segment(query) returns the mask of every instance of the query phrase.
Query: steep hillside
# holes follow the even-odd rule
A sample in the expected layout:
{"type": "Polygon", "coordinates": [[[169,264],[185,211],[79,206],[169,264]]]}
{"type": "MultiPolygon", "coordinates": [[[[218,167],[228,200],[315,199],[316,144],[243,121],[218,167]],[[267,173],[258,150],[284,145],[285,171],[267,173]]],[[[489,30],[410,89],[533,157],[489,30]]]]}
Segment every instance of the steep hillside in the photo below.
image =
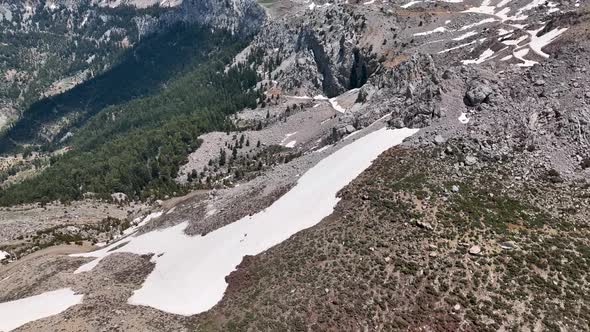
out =
{"type": "MultiPolygon", "coordinates": [[[[191,60],[186,48],[168,56],[162,52],[158,55],[151,55],[134,47],[154,33],[163,33],[180,22],[203,25],[247,37],[256,32],[264,19],[264,12],[251,1],[237,1],[232,7],[212,1],[188,1],[171,4],[140,1],[132,2],[113,1],[109,2],[84,0],[78,1],[16,1],[0,2],[0,26],[2,30],[0,37],[0,52],[4,61],[0,61],[0,74],[7,79],[0,86],[0,103],[3,119],[2,127],[13,121],[18,120],[1,139],[2,152],[13,151],[20,146],[28,144],[38,145],[59,142],[71,127],[77,127],[101,108],[151,93],[155,90],[187,61],[191,60]],[[73,91],[69,91],[84,82],[85,86],[73,91]]],[[[169,36],[160,36],[162,51],[169,36]]]]}
{"type": "Polygon", "coordinates": [[[143,37],[155,29],[158,18],[165,10],[155,8],[139,10],[128,7],[103,8],[94,6],[88,1],[53,2],[37,1],[5,1],[0,3],[0,53],[2,54],[0,64],[0,75],[5,78],[0,85],[0,100],[4,119],[2,127],[16,119],[37,100],[57,95],[72,88],[78,84],[102,73],[118,61],[119,56],[143,37]]]}
{"type": "MultiPolygon", "coordinates": [[[[547,2],[539,0],[386,1],[260,1],[184,1],[171,9],[183,22],[204,21],[209,26],[175,25],[175,30],[138,41],[125,68],[137,66],[143,70],[120,81],[135,94],[121,97],[103,90],[106,101],[69,129],[68,139],[43,145],[52,150],[68,144],[70,150],[52,158],[44,171],[0,192],[0,202],[6,205],[61,199],[78,208],[90,196],[129,207],[128,218],[68,226],[39,227],[19,233],[13,223],[0,249],[5,264],[0,271],[0,328],[33,331],[49,327],[62,330],[225,331],[590,331],[590,300],[588,296],[590,161],[588,150],[590,126],[590,15],[588,4],[579,1],[547,2]],[[174,60],[192,54],[191,60],[156,69],[140,60],[158,61],[163,54],[152,44],[175,48],[174,60]],[[68,251],[37,251],[44,238],[64,245],[68,251]],[[18,309],[26,304],[52,314],[32,314],[18,309]],[[92,248],[66,245],[71,239],[98,244],[92,248]]],[[[37,140],[38,129],[32,128],[20,140],[37,140]]],[[[62,103],[62,110],[75,115],[75,104],[62,103]]],[[[101,81],[93,80],[70,91],[80,91],[101,81]]],[[[106,85],[119,84],[116,74],[106,85]]],[[[49,212],[61,211],[53,201],[49,212]]],[[[32,209],[29,204],[8,209],[32,209]]]]}

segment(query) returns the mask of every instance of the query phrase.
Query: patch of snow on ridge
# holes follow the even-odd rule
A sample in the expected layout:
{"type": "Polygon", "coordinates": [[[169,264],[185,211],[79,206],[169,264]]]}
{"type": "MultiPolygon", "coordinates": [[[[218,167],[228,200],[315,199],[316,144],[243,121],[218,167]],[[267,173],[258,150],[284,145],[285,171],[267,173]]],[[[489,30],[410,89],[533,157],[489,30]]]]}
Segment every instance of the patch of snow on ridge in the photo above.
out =
{"type": "Polygon", "coordinates": [[[529,31],[530,36],[531,40],[529,46],[532,51],[545,58],[549,58],[549,55],[543,52],[542,48],[546,46],[556,39],[560,35],[568,29],[566,28],[560,28],[554,29],[546,33],[539,37],[537,37],[537,33],[541,31],[544,27],[537,30],[529,31]]]}
{"type": "Polygon", "coordinates": [[[476,43],[477,41],[475,40],[468,43],[466,43],[449,48],[438,52],[438,54],[443,54],[448,52],[451,51],[468,46],[476,43]]]}
{"type": "Polygon", "coordinates": [[[345,113],[346,111],[346,109],[339,105],[339,104],[336,99],[336,97],[332,98],[330,98],[329,101],[331,105],[334,110],[340,113],[345,113]]]}
{"type": "Polygon", "coordinates": [[[513,52],[513,56],[517,59],[523,62],[524,63],[519,63],[518,66],[523,67],[531,67],[536,64],[538,63],[535,61],[524,59],[524,55],[525,57],[529,52],[529,48],[523,48],[513,52]]]}
{"type": "Polygon", "coordinates": [[[459,118],[458,117],[459,122],[463,124],[467,124],[468,123],[470,119],[468,117],[467,119],[466,113],[464,113],[462,112],[459,118]]]}
{"type": "Polygon", "coordinates": [[[478,32],[476,31],[470,31],[462,35],[452,39],[454,41],[459,41],[465,39],[466,39],[473,36],[478,34],[478,32]]]}
{"type": "Polygon", "coordinates": [[[61,313],[70,307],[77,304],[81,303],[83,298],[83,294],[77,295],[70,289],[61,289],[48,292],[42,294],[8,302],[0,303],[0,331],[10,331],[30,322],[61,313]]]}
{"type": "Polygon", "coordinates": [[[0,250],[0,261],[1,261],[6,258],[10,257],[10,254],[7,252],[0,250]]]}
{"type": "Polygon", "coordinates": [[[441,33],[446,31],[446,28],[444,27],[439,27],[432,30],[418,33],[415,33],[414,36],[422,36],[431,34],[436,33],[441,33]]]}
{"type": "Polygon", "coordinates": [[[414,5],[423,2],[421,1],[411,1],[405,4],[400,6],[400,7],[405,9],[410,7],[414,5]]]}
{"type": "Polygon", "coordinates": [[[139,221],[138,219],[134,220],[135,225],[133,225],[125,230],[123,231],[123,235],[129,235],[135,232],[141,227],[145,225],[150,221],[159,217],[163,214],[163,211],[158,211],[160,212],[155,212],[150,214],[144,218],[141,222],[137,223],[139,221]]]}
{"type": "Polygon", "coordinates": [[[461,62],[464,64],[479,64],[489,59],[494,55],[494,51],[488,48],[480,55],[478,59],[472,60],[462,60],[461,62]]]}
{"type": "Polygon", "coordinates": [[[383,128],[360,138],[330,155],[302,175],[295,186],[266,209],[254,215],[245,217],[240,220],[211,232],[204,236],[188,236],[184,234],[186,222],[170,228],[149,232],[133,238],[123,247],[113,250],[116,244],[98,251],[75,255],[85,257],[97,257],[95,261],[81,266],[78,270],[88,270],[87,265],[95,266],[98,261],[112,253],[127,252],[139,254],[156,253],[164,253],[152,257],[155,267],[143,284],[128,301],[132,304],[149,306],[164,311],[182,315],[191,315],[207,311],[221,300],[227,286],[225,277],[235,269],[245,255],[256,255],[280,243],[299,231],[313,226],[332,213],[339,200],[336,196],[337,192],[349,183],[371,165],[372,161],[387,149],[399,144],[406,138],[416,133],[417,129],[405,129],[390,130],[383,128]]]}

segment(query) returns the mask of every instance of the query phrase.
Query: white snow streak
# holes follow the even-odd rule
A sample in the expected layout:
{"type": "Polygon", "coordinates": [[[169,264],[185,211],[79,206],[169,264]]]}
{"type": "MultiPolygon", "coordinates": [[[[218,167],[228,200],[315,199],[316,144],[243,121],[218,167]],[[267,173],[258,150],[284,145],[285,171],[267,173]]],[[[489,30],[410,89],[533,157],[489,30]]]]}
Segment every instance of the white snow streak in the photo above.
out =
{"type": "Polygon", "coordinates": [[[339,105],[339,104],[336,99],[336,97],[332,98],[330,98],[329,101],[333,109],[340,113],[345,113],[346,111],[346,109],[339,105]]]}
{"type": "Polygon", "coordinates": [[[494,55],[494,51],[488,48],[480,55],[478,59],[472,60],[462,60],[461,62],[464,64],[479,64],[489,59],[494,55]]]}
{"type": "MultiPolygon", "coordinates": [[[[114,252],[129,252],[139,254],[155,253],[152,260],[156,265],[141,287],[128,301],[132,304],[149,306],[168,312],[184,315],[192,315],[208,310],[222,298],[227,285],[224,278],[240,263],[244,255],[256,255],[281,242],[300,231],[313,226],[332,213],[339,199],[335,194],[367,168],[377,156],[390,147],[400,144],[403,139],[416,133],[417,129],[406,129],[390,130],[383,128],[367,135],[342,148],[321,161],[302,176],[295,187],[262,212],[247,217],[202,236],[191,237],[184,234],[185,223],[164,230],[150,232],[133,238],[127,245],[108,253],[113,247],[107,247],[95,252],[76,255],[87,257],[98,257],[92,264],[114,252]]],[[[87,270],[83,264],[79,270],[87,270]]]]}
{"type": "Polygon", "coordinates": [[[513,56],[517,59],[523,62],[524,63],[519,63],[518,66],[523,67],[530,67],[538,63],[535,61],[524,59],[524,55],[525,57],[529,52],[529,48],[522,48],[522,49],[515,51],[513,51],[513,56]]]}
{"type": "Polygon", "coordinates": [[[462,112],[459,118],[458,117],[459,122],[463,124],[467,124],[468,123],[470,119],[468,117],[467,119],[466,113],[462,112]]]}
{"type": "Polygon", "coordinates": [[[457,41],[463,40],[478,34],[478,32],[476,31],[470,31],[466,33],[457,37],[452,39],[452,40],[457,41]]]}
{"type": "Polygon", "coordinates": [[[0,331],[9,331],[17,328],[29,322],[54,315],[58,314],[72,306],[82,302],[83,295],[77,295],[70,289],[61,289],[42,294],[0,304],[0,331]]]}
{"type": "Polygon", "coordinates": [[[415,33],[414,36],[422,36],[431,34],[436,33],[441,33],[446,31],[446,28],[444,27],[439,27],[432,30],[418,33],[415,33]]]}
{"type": "Polygon", "coordinates": [[[466,43],[453,47],[438,52],[438,54],[441,54],[461,48],[471,45],[477,42],[476,40],[466,43]]]}
{"type": "Polygon", "coordinates": [[[421,1],[410,1],[410,2],[400,6],[400,7],[405,9],[410,7],[414,5],[423,2],[421,1]]]}
{"type": "Polygon", "coordinates": [[[530,35],[531,40],[529,46],[532,51],[545,58],[549,58],[549,55],[543,52],[542,48],[546,46],[556,39],[560,35],[568,29],[566,28],[560,28],[554,29],[546,33],[539,37],[536,36],[538,32],[545,28],[543,28],[536,30],[532,31],[528,31],[530,35]]]}

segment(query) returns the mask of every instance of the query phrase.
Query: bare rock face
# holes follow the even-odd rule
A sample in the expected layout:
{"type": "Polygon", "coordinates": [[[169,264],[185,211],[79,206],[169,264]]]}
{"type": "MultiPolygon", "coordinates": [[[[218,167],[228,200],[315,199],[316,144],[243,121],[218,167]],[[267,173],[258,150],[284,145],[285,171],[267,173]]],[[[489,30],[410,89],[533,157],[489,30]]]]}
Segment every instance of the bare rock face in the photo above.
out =
{"type": "Polygon", "coordinates": [[[492,88],[488,84],[486,81],[474,80],[470,84],[466,93],[464,101],[467,106],[476,106],[480,104],[488,101],[493,92],[492,88]]]}
{"type": "Polygon", "coordinates": [[[197,23],[211,27],[214,29],[221,29],[229,31],[233,34],[242,35],[252,35],[258,32],[266,18],[266,16],[263,8],[257,4],[255,0],[236,0],[230,1],[208,0],[184,0],[178,8],[178,11],[173,13],[168,19],[172,21],[178,20],[191,23],[197,23]]]}
{"type": "Polygon", "coordinates": [[[364,28],[364,18],[345,6],[326,6],[308,10],[302,10],[301,15],[288,16],[269,22],[256,37],[251,49],[260,51],[264,54],[265,64],[261,69],[267,79],[280,82],[283,90],[293,94],[322,94],[328,97],[334,97],[352,89],[359,88],[365,84],[378,67],[375,54],[370,48],[361,46],[360,41],[364,28]]]}

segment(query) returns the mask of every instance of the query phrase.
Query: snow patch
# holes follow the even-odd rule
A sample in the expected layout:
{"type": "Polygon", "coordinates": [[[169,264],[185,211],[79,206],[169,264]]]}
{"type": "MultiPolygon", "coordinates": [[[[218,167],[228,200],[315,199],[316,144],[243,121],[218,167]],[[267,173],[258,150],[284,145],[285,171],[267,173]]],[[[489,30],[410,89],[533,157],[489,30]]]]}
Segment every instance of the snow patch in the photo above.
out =
{"type": "Polygon", "coordinates": [[[27,323],[43,318],[58,314],[64,311],[74,305],[81,303],[83,298],[83,294],[77,295],[72,289],[66,288],[45,293],[9,302],[0,303],[0,331],[9,331],[17,328],[27,323]]]}
{"type": "Polygon", "coordinates": [[[458,117],[459,122],[463,124],[467,124],[468,123],[470,119],[468,117],[467,119],[466,113],[462,112],[459,118],[458,117]]]}
{"type": "Polygon", "coordinates": [[[339,105],[336,99],[336,97],[332,98],[330,98],[329,101],[333,109],[337,111],[337,112],[344,113],[346,112],[346,109],[339,105]]]}
{"type": "Polygon", "coordinates": [[[468,46],[473,44],[477,42],[476,40],[466,43],[440,51],[437,53],[440,54],[446,53],[450,51],[451,51],[468,46]]]}
{"type": "Polygon", "coordinates": [[[529,52],[529,48],[523,48],[521,49],[513,52],[513,56],[517,59],[523,62],[524,63],[519,63],[518,66],[523,67],[531,67],[536,64],[538,63],[535,61],[524,59],[524,55],[525,57],[529,52]]]}
{"type": "Polygon", "coordinates": [[[8,252],[2,251],[0,249],[0,261],[1,261],[11,256],[10,255],[8,252]]]}
{"type": "Polygon", "coordinates": [[[486,24],[496,22],[497,20],[493,18],[487,18],[477,22],[473,23],[468,25],[466,25],[460,28],[459,31],[463,31],[471,29],[477,26],[486,24]]]}
{"type": "Polygon", "coordinates": [[[463,40],[478,34],[478,32],[476,31],[470,31],[462,35],[452,39],[452,40],[457,41],[463,40]]]}
{"type": "Polygon", "coordinates": [[[421,1],[410,1],[410,2],[400,6],[402,8],[406,9],[414,5],[423,2],[421,1]]]}
{"type": "Polygon", "coordinates": [[[323,147],[321,147],[321,148],[314,151],[315,152],[320,153],[332,147],[332,145],[327,145],[323,147]]]}
{"type": "Polygon", "coordinates": [[[158,211],[160,212],[155,212],[145,217],[142,221],[138,223],[139,220],[137,219],[134,220],[135,225],[132,226],[128,228],[123,231],[123,235],[126,236],[134,233],[140,228],[145,225],[150,221],[159,217],[163,214],[163,211],[158,211]]]}
{"type": "Polygon", "coordinates": [[[545,58],[549,58],[549,55],[543,52],[542,48],[546,46],[552,42],[564,32],[568,29],[566,28],[560,28],[562,29],[557,28],[545,33],[541,36],[537,38],[537,33],[541,31],[544,27],[537,30],[527,31],[530,35],[531,40],[529,46],[532,51],[545,58]]]}
{"type": "Polygon", "coordinates": [[[418,33],[415,33],[414,36],[422,36],[431,34],[436,33],[441,33],[446,31],[448,30],[444,27],[439,27],[432,30],[418,33]]]}
{"type": "Polygon", "coordinates": [[[128,301],[131,304],[148,306],[168,312],[183,315],[197,314],[208,310],[221,300],[227,286],[225,277],[235,269],[245,255],[256,255],[285,240],[297,232],[313,226],[332,213],[339,200],[336,196],[337,192],[349,183],[368,167],[385,150],[399,144],[406,138],[416,133],[417,129],[405,129],[390,130],[383,128],[363,137],[331,154],[305,173],[299,180],[296,186],[263,211],[247,217],[202,236],[188,237],[184,232],[186,222],[170,228],[149,232],[133,238],[126,246],[113,250],[115,245],[94,252],[75,255],[81,257],[96,257],[96,260],[82,266],[77,270],[88,270],[87,265],[96,266],[98,261],[112,253],[127,252],[139,254],[156,253],[165,253],[151,257],[156,266],[143,284],[128,301]]]}
{"type": "Polygon", "coordinates": [[[462,60],[461,62],[464,64],[480,64],[491,58],[494,54],[494,51],[488,48],[480,55],[478,59],[472,60],[462,60]]]}
{"type": "Polygon", "coordinates": [[[291,141],[286,144],[285,143],[285,147],[290,148],[294,148],[296,145],[296,140],[292,140],[294,141],[291,141]]]}

